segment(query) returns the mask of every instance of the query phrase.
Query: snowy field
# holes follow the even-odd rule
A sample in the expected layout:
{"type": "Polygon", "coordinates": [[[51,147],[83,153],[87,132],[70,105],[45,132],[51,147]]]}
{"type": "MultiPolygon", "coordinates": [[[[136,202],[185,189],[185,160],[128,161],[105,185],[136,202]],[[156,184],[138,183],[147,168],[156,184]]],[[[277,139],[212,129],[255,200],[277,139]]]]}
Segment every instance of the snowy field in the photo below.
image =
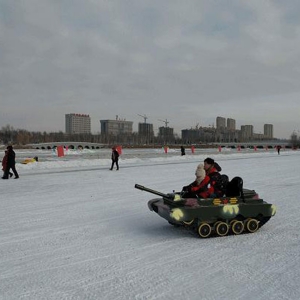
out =
{"type": "Polygon", "coordinates": [[[89,155],[73,153],[59,159],[50,151],[16,151],[18,161],[27,156],[39,156],[39,162],[27,164],[16,164],[21,179],[2,180],[0,186],[1,203],[0,222],[0,299],[110,299],[179,299],[270,299],[287,300],[300,299],[300,199],[299,195],[300,171],[300,151],[283,150],[279,156],[275,151],[226,151],[204,150],[193,155],[188,150],[186,156],[181,157],[179,150],[164,154],[162,150],[151,150],[125,150],[121,157],[119,171],[110,171],[110,153],[89,150],[89,155]],[[201,239],[191,232],[183,228],[175,228],[147,208],[147,201],[157,196],[133,188],[136,183],[165,193],[181,190],[182,186],[193,181],[196,165],[209,155],[218,162],[229,177],[240,176],[244,179],[244,187],[256,190],[264,200],[277,206],[277,214],[256,233],[205,239],[201,239]]]}

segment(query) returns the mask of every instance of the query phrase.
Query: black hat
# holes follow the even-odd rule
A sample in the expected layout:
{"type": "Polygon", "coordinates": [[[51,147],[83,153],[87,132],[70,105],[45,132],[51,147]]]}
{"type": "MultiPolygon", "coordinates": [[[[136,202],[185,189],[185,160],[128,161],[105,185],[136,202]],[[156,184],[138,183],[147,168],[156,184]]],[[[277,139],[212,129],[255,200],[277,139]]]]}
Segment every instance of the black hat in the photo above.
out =
{"type": "Polygon", "coordinates": [[[214,159],[207,157],[209,158],[207,158],[203,161],[210,165],[213,165],[214,163],[214,159]]]}

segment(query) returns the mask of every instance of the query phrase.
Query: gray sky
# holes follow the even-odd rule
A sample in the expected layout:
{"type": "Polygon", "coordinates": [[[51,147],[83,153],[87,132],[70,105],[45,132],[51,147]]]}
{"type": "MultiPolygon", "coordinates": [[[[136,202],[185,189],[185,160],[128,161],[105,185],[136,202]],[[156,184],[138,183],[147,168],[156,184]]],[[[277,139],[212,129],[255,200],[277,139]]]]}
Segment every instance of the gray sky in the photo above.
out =
{"type": "Polygon", "coordinates": [[[137,114],[148,116],[147,122],[154,124],[154,129],[165,125],[161,120],[167,120],[179,135],[182,129],[215,124],[217,116],[236,119],[237,129],[242,125],[253,125],[255,133],[263,133],[263,124],[270,123],[274,125],[274,136],[280,138],[289,138],[293,131],[300,132],[299,100],[300,92],[299,76],[300,68],[299,54],[300,46],[300,0],[263,1],[259,0],[243,1],[207,0],[23,0],[0,0],[0,127],[7,125],[32,131],[65,131],[65,113],[82,113],[91,115],[93,133],[100,132],[100,120],[119,118],[134,122],[133,129],[137,132],[137,124],[145,120],[137,114]]]}

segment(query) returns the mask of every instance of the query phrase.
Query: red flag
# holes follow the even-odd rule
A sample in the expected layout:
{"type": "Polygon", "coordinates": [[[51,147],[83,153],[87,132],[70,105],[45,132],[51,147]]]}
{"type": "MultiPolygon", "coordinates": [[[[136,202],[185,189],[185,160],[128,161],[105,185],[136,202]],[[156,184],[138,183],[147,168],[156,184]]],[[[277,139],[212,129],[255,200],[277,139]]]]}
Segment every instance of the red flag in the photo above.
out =
{"type": "Polygon", "coordinates": [[[64,156],[64,147],[62,146],[57,146],[57,153],[58,157],[60,157],[64,156]]]}

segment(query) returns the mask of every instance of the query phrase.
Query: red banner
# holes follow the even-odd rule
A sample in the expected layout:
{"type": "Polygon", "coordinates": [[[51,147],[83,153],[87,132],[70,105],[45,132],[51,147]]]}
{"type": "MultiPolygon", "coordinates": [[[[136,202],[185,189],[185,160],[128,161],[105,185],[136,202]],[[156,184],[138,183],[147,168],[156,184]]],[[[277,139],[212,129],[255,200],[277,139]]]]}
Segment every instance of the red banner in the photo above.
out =
{"type": "Polygon", "coordinates": [[[60,157],[64,156],[64,147],[62,146],[57,146],[57,156],[60,157]]]}

